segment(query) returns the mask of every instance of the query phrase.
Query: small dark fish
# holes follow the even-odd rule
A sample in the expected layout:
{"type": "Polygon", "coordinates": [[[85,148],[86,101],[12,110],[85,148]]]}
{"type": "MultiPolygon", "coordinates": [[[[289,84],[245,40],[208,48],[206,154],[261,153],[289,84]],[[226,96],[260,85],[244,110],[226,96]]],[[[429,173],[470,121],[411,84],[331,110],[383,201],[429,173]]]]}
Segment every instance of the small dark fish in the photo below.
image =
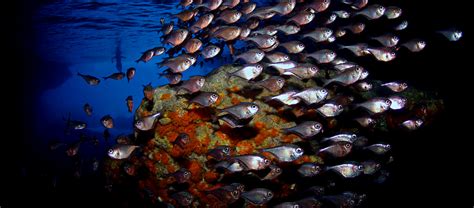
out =
{"type": "Polygon", "coordinates": [[[230,146],[218,146],[214,148],[209,150],[207,154],[218,161],[220,161],[226,159],[230,156],[231,150],[230,146]]]}
{"type": "Polygon", "coordinates": [[[164,47],[156,47],[152,49],[154,52],[153,56],[158,56],[162,54],[166,51],[166,48],[164,47]]]}
{"type": "Polygon", "coordinates": [[[128,82],[130,82],[131,78],[132,80],[133,78],[134,77],[136,73],[136,69],[134,67],[130,67],[129,70],[128,68],[126,74],[128,82]]]}
{"type": "Polygon", "coordinates": [[[181,80],[182,78],[182,74],[180,73],[176,73],[169,72],[165,73],[160,73],[159,75],[160,77],[163,76],[168,79],[170,85],[174,85],[178,84],[181,80]]]}
{"type": "MultiPolygon", "coordinates": [[[[171,31],[169,35],[167,35],[164,41],[164,44],[169,44],[173,46],[171,47],[175,47],[183,43],[186,38],[188,37],[189,33],[186,29],[179,29],[177,30],[171,31]]],[[[152,56],[149,59],[155,54],[148,54],[152,56]]]]}
{"type": "Polygon", "coordinates": [[[153,58],[154,54],[154,50],[148,50],[144,52],[143,53],[139,59],[134,62],[139,63],[141,61],[145,63],[149,61],[153,58]]]}
{"type": "Polygon", "coordinates": [[[157,113],[141,118],[135,122],[135,127],[140,130],[145,131],[151,130],[154,126],[156,122],[155,122],[157,119],[161,114],[161,112],[157,112],[157,113]]]}
{"type": "Polygon", "coordinates": [[[191,139],[188,134],[184,133],[180,133],[174,141],[173,144],[176,145],[182,149],[186,148],[186,146],[190,143],[191,139]]]}
{"type": "Polygon", "coordinates": [[[79,141],[72,144],[67,148],[66,152],[67,156],[72,157],[77,155],[80,147],[83,141],[81,140],[79,140],[79,141]]]}
{"type": "Polygon", "coordinates": [[[238,104],[227,108],[221,109],[217,109],[218,111],[218,113],[223,112],[229,113],[231,115],[237,119],[246,119],[250,118],[256,114],[259,110],[259,106],[257,104],[250,102],[242,102],[238,104]]]}
{"type": "Polygon", "coordinates": [[[122,80],[125,76],[126,75],[122,72],[116,72],[118,73],[114,73],[106,77],[103,77],[104,80],[111,79],[118,80],[122,80]]]}
{"type": "Polygon", "coordinates": [[[272,180],[276,178],[280,175],[281,175],[282,171],[283,170],[279,167],[275,165],[271,165],[269,166],[270,170],[268,174],[262,178],[260,179],[263,180],[272,180]]]}
{"type": "Polygon", "coordinates": [[[132,112],[133,110],[133,105],[134,107],[133,102],[133,98],[132,96],[128,96],[125,101],[126,101],[126,105],[127,105],[128,112],[132,112]]]}
{"type": "Polygon", "coordinates": [[[202,106],[207,107],[208,107],[215,103],[219,99],[219,95],[217,93],[209,92],[199,92],[201,93],[189,101],[191,103],[196,103],[202,106]]]}
{"type": "Polygon", "coordinates": [[[90,75],[86,75],[79,73],[77,73],[77,75],[82,77],[86,82],[88,84],[92,86],[95,86],[99,84],[101,80],[96,77],[90,75]]]}
{"type": "Polygon", "coordinates": [[[93,112],[92,106],[90,104],[86,103],[83,107],[84,112],[89,116],[91,116],[93,112]]]}
{"type": "Polygon", "coordinates": [[[305,25],[311,22],[315,18],[315,14],[314,13],[310,11],[305,10],[300,12],[299,12],[294,16],[289,19],[288,22],[292,22],[299,26],[305,25]]]}
{"type": "Polygon", "coordinates": [[[114,127],[114,124],[113,119],[110,115],[107,115],[103,116],[100,120],[101,124],[106,128],[109,129],[114,127]]]}
{"type": "Polygon", "coordinates": [[[174,22],[171,21],[171,22],[162,26],[162,31],[163,35],[167,35],[171,33],[171,31],[173,31],[174,26],[174,22]]]}
{"type": "Polygon", "coordinates": [[[243,4],[242,5],[241,10],[240,10],[243,14],[247,15],[254,11],[254,10],[256,7],[256,3],[252,2],[248,2],[243,4]]]}
{"type": "Polygon", "coordinates": [[[131,143],[131,139],[127,136],[123,135],[119,135],[118,137],[117,135],[116,142],[118,144],[129,144],[131,143]]]}
{"type": "Polygon", "coordinates": [[[381,166],[381,164],[377,162],[370,160],[360,163],[364,167],[363,172],[364,174],[371,175],[380,170],[381,166]]]}
{"type": "Polygon", "coordinates": [[[362,127],[374,127],[376,123],[377,122],[373,119],[369,117],[359,117],[361,118],[356,118],[355,121],[359,123],[362,127]]]}
{"type": "Polygon", "coordinates": [[[184,168],[182,168],[177,171],[171,174],[171,175],[178,184],[180,184],[185,183],[189,181],[192,175],[190,171],[184,168]]]}
{"type": "Polygon", "coordinates": [[[194,196],[190,193],[186,191],[180,191],[182,192],[178,192],[172,195],[171,196],[172,200],[173,198],[179,206],[187,207],[191,205],[194,199],[194,196]]]}
{"type": "Polygon", "coordinates": [[[135,176],[136,172],[136,168],[135,165],[134,165],[130,163],[125,163],[123,167],[124,170],[127,175],[131,176],[135,176]]]}
{"type": "Polygon", "coordinates": [[[135,149],[139,147],[140,146],[132,145],[118,144],[108,150],[108,156],[114,159],[125,159],[129,157],[135,149]]]}
{"type": "Polygon", "coordinates": [[[282,130],[286,133],[294,133],[301,137],[305,139],[312,137],[321,132],[323,131],[322,126],[319,122],[313,121],[306,121],[304,122],[299,124],[295,126],[290,128],[284,129],[282,130]]]}
{"type": "Polygon", "coordinates": [[[192,94],[198,92],[204,85],[206,80],[205,79],[203,76],[195,76],[191,77],[182,83],[177,89],[177,91],[183,89],[188,93],[192,94]]]}
{"type": "Polygon", "coordinates": [[[300,175],[304,177],[312,177],[318,175],[322,170],[322,168],[318,165],[314,163],[305,163],[301,165],[297,170],[300,175]]]}
{"type": "Polygon", "coordinates": [[[250,203],[254,205],[263,205],[265,204],[273,198],[273,194],[272,191],[269,190],[264,188],[256,188],[249,191],[245,192],[242,193],[241,196],[245,201],[250,203]]]}
{"type": "Polygon", "coordinates": [[[106,128],[103,133],[103,136],[106,142],[108,142],[108,140],[109,140],[111,136],[110,131],[106,128]]]}

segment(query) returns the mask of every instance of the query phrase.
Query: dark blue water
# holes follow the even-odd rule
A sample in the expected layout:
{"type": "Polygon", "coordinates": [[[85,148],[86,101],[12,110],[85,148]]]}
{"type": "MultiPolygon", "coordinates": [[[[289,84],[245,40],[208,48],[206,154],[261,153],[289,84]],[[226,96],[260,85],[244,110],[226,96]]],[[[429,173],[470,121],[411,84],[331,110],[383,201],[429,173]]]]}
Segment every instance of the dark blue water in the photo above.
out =
{"type": "MultiPolygon", "coordinates": [[[[98,120],[103,116],[109,114],[114,118],[115,126],[110,132],[112,141],[118,135],[132,133],[133,114],[127,111],[125,100],[126,96],[133,96],[136,109],[141,101],[143,85],[150,83],[155,87],[167,83],[166,78],[157,76],[160,71],[154,64],[166,56],[155,57],[148,63],[135,63],[141,53],[148,49],[162,45],[157,32],[160,28],[160,18],[170,19],[178,11],[175,6],[177,1],[31,1],[18,5],[17,21],[12,22],[18,32],[14,39],[15,62],[24,70],[14,77],[23,77],[19,83],[23,87],[12,87],[21,90],[10,97],[16,100],[22,100],[22,104],[15,104],[21,114],[18,134],[22,137],[15,145],[14,165],[6,168],[11,169],[15,179],[11,194],[0,198],[13,207],[20,207],[24,202],[15,200],[13,196],[36,200],[41,205],[58,205],[57,201],[64,199],[70,206],[106,204],[115,204],[121,196],[104,194],[102,178],[85,172],[82,185],[72,182],[70,174],[73,163],[62,152],[49,152],[47,143],[54,138],[69,143],[79,140],[79,132],[64,136],[65,119],[70,114],[72,119],[86,121],[88,126],[82,133],[99,136],[101,142],[99,148],[82,148],[80,154],[88,168],[92,158],[101,158],[109,144],[102,139],[103,128],[98,120]],[[125,71],[130,67],[136,67],[137,73],[132,81],[102,80],[99,86],[88,86],[77,73],[89,74],[99,77],[107,76],[120,70],[125,71]],[[58,191],[51,188],[51,181],[61,177],[64,188],[58,191]],[[93,117],[87,117],[82,108],[88,102],[93,108],[93,117]]],[[[372,66],[372,76],[384,79],[403,79],[421,88],[438,92],[446,101],[446,111],[438,123],[407,140],[399,141],[398,145],[404,148],[399,153],[393,174],[395,178],[389,184],[379,187],[381,191],[374,191],[368,207],[388,207],[415,204],[419,205],[457,202],[458,200],[469,201],[453,184],[461,185],[468,181],[461,180],[466,164],[461,159],[468,158],[460,148],[468,138],[461,136],[468,129],[462,128],[461,115],[472,109],[463,96],[469,96],[467,92],[460,96],[456,93],[471,90],[470,79],[464,75],[470,70],[470,51],[467,46],[470,41],[467,19],[469,15],[468,7],[459,1],[436,3],[424,0],[415,2],[409,1],[396,2],[411,21],[409,27],[415,27],[409,33],[427,37],[436,43],[420,54],[406,55],[401,60],[389,65],[378,63],[372,66]],[[465,37],[454,45],[442,41],[431,32],[452,25],[463,29],[465,37]],[[421,197],[422,192],[433,197],[421,197]]],[[[184,79],[197,74],[207,74],[225,61],[218,61],[214,63],[207,63],[202,67],[196,65],[184,73],[184,79]]]]}

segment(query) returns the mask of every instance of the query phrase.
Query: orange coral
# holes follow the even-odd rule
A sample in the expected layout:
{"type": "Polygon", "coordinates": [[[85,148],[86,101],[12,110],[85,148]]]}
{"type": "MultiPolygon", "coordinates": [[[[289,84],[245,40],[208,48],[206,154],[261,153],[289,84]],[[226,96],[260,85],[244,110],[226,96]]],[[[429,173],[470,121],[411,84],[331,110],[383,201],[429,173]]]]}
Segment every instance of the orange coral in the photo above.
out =
{"type": "Polygon", "coordinates": [[[218,179],[219,175],[219,174],[213,171],[209,171],[204,174],[204,179],[208,182],[210,183],[216,181],[218,179]]]}
{"type": "Polygon", "coordinates": [[[162,100],[169,100],[171,98],[171,94],[167,93],[166,94],[162,94],[160,98],[162,100]]]}
{"type": "Polygon", "coordinates": [[[195,182],[197,182],[201,180],[201,173],[202,169],[200,163],[198,161],[194,160],[190,160],[189,163],[188,168],[187,168],[191,173],[192,175],[191,180],[195,182]]]}
{"type": "Polygon", "coordinates": [[[307,162],[311,162],[311,158],[307,155],[304,155],[298,159],[292,162],[295,164],[301,164],[307,162]]]}
{"type": "Polygon", "coordinates": [[[254,149],[255,143],[253,141],[249,140],[242,140],[236,144],[237,150],[237,152],[239,155],[248,154],[252,153],[254,149]]]}

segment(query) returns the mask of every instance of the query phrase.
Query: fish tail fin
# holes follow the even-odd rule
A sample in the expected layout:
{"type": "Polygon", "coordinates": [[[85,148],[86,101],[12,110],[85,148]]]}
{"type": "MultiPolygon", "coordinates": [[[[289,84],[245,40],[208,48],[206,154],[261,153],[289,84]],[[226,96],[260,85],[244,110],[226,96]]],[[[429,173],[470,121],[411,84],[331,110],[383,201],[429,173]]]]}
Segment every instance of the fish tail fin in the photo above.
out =
{"type": "Polygon", "coordinates": [[[107,80],[109,78],[107,77],[103,77],[104,80],[107,80]]]}
{"type": "Polygon", "coordinates": [[[83,77],[84,75],[78,72],[77,75],[83,77]]]}

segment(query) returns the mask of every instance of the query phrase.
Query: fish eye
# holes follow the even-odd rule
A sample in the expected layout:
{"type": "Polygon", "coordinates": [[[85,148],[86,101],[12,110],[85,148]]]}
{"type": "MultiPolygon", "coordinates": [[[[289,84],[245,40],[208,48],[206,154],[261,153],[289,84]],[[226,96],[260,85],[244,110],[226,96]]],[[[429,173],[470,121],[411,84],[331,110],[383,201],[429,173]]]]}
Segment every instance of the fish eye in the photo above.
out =
{"type": "Polygon", "coordinates": [[[213,99],[217,99],[218,97],[218,95],[216,94],[211,94],[211,98],[213,99]]]}
{"type": "Polygon", "coordinates": [[[404,88],[406,88],[408,86],[407,83],[403,83],[400,85],[404,88]]]}
{"type": "Polygon", "coordinates": [[[322,89],[321,91],[323,94],[327,94],[327,90],[326,89],[322,89]]]}
{"type": "Polygon", "coordinates": [[[275,172],[278,173],[282,172],[281,171],[281,168],[277,167],[276,169],[275,167],[275,172]]]}
{"type": "Polygon", "coordinates": [[[190,64],[192,62],[189,60],[185,60],[185,61],[186,64],[190,64]]]}
{"type": "Polygon", "coordinates": [[[343,146],[345,146],[345,148],[351,148],[352,145],[349,143],[347,143],[343,146]]]}
{"type": "Polygon", "coordinates": [[[254,109],[258,109],[258,106],[256,105],[252,105],[251,108],[254,109]]]}
{"type": "Polygon", "coordinates": [[[321,130],[321,125],[319,124],[315,124],[315,128],[319,130],[320,128],[321,130]]]}
{"type": "Polygon", "coordinates": [[[259,69],[262,69],[262,66],[261,65],[257,65],[258,70],[259,69]]]}
{"type": "Polygon", "coordinates": [[[278,79],[277,82],[282,83],[285,81],[282,79],[278,79]]]}
{"type": "Polygon", "coordinates": [[[223,152],[228,153],[230,152],[230,148],[228,147],[224,147],[223,152]]]}
{"type": "Polygon", "coordinates": [[[267,197],[272,197],[273,195],[273,193],[272,192],[268,192],[267,195],[267,197]]]}
{"type": "Polygon", "coordinates": [[[339,110],[343,109],[343,106],[342,105],[338,105],[337,108],[339,110]]]}
{"type": "Polygon", "coordinates": [[[301,48],[302,48],[306,47],[302,44],[299,44],[297,45],[301,48]]]}
{"type": "Polygon", "coordinates": [[[288,60],[286,59],[289,59],[289,57],[290,56],[286,55],[285,54],[284,59],[288,60]]]}
{"type": "Polygon", "coordinates": [[[110,154],[111,154],[115,151],[113,149],[109,149],[108,152],[110,154]]]}
{"type": "Polygon", "coordinates": [[[239,192],[237,190],[233,190],[235,191],[232,191],[232,193],[234,196],[238,196],[239,192]]]}
{"type": "Polygon", "coordinates": [[[268,165],[269,163],[270,165],[270,161],[268,159],[264,159],[264,163],[268,165]]]}

